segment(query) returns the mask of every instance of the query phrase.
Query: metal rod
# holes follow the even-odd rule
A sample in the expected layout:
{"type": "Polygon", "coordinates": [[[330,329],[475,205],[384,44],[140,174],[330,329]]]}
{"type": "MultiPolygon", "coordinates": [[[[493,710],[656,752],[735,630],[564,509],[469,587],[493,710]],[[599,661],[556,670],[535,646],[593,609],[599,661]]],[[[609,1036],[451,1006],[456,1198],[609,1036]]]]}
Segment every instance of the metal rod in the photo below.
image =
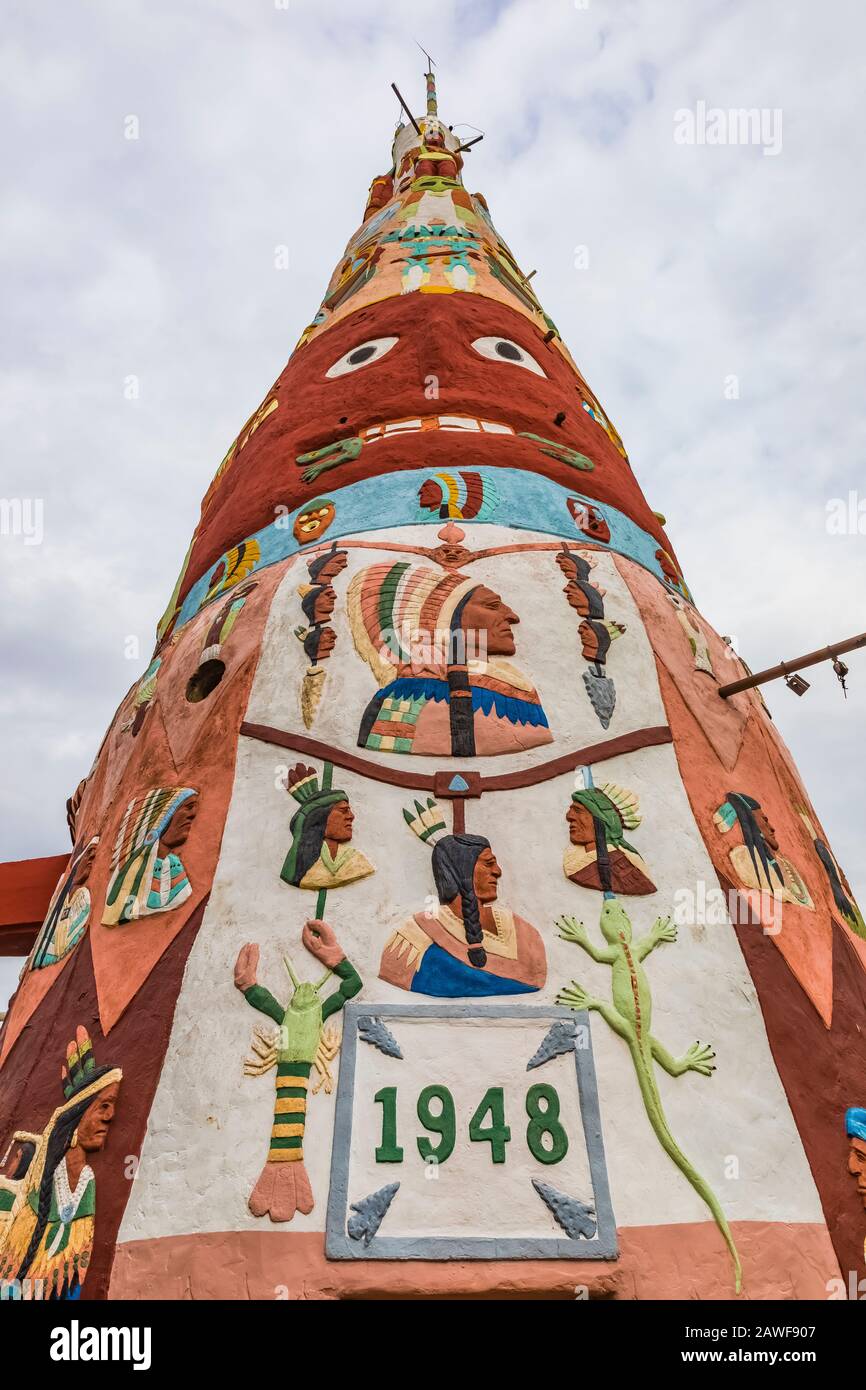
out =
{"type": "Polygon", "coordinates": [[[422,133],[410,109],[404,100],[395,83],[391,82],[391,86],[399,101],[405,113],[408,117],[416,132],[420,137],[422,133]]]}
{"type": "Polygon", "coordinates": [[[485,135],[481,134],[464,144],[461,144],[458,148],[458,152],[463,152],[469,149],[483,139],[485,135]]]}
{"type": "Polygon", "coordinates": [[[725,698],[742,691],[760,685],[784,675],[791,674],[810,666],[828,660],[832,660],[844,653],[866,646],[866,632],[856,636],[807,654],[791,661],[781,663],[747,677],[720,687],[718,693],[720,697],[725,698]]]}

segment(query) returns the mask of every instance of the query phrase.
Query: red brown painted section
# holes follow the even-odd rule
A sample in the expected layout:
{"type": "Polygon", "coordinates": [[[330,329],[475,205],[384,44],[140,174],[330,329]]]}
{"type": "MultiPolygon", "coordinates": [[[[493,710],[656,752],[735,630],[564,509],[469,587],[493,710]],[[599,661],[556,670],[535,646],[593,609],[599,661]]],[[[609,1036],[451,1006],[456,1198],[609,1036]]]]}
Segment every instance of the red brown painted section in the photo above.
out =
{"type": "Polygon", "coordinates": [[[206,899],[200,903],[180,933],[152,969],[137,998],[135,1009],[128,1010],[107,1038],[101,1027],[88,933],[76,949],[53,994],[50,1008],[41,1009],[27,1024],[0,1075],[0,1152],[4,1152],[15,1129],[41,1131],[63,1098],[60,1084],[61,1064],[78,1025],[84,1025],[92,1039],[94,1055],[99,1065],[110,1064],[124,1071],[116,1111],[103,1152],[96,1154],[92,1164],[96,1180],[96,1212],[94,1253],[83,1290],[85,1300],[106,1297],[117,1232],[132,1186],[131,1176],[144,1139],[147,1119],[168,1043],[175,1004],[186,961],[204,915],[206,899]]]}
{"type": "MultiPolygon", "coordinates": [[[[472,795],[479,796],[485,791],[506,791],[535,785],[572,771],[578,766],[588,765],[647,747],[665,744],[673,740],[668,726],[655,726],[615,737],[517,772],[492,776],[474,775],[472,795]]],[[[447,795],[440,784],[445,774],[425,774],[391,768],[310,738],[258,724],[243,722],[240,732],[245,736],[330,762],[337,766],[383,783],[447,795]]]]}
{"type": "Polygon", "coordinates": [[[454,466],[454,433],[423,432],[363,445],[360,455],[305,484],[297,456],[358,435],[359,430],[388,421],[437,414],[465,414],[512,426],[514,436],[477,434],[460,440],[460,466],[513,467],[535,472],[622,510],[672,554],[672,547],[627,463],[606,434],[583,409],[574,371],[558,349],[521,313],[476,293],[441,296],[410,294],[384,300],[350,314],[293,355],[272,390],[281,404],[254,432],[225,473],[201,519],[180,596],[231,546],[273,522],[277,505],[292,510],[324,492],[374,475],[424,466],[433,470],[454,466]],[[537,360],[546,374],[543,378],[513,365],[490,362],[471,348],[474,339],[496,334],[515,341],[537,360]],[[344,354],[368,339],[395,335],[400,341],[384,358],[354,373],[328,380],[325,373],[344,354]],[[591,458],[595,470],[582,471],[543,452],[535,441],[518,437],[521,432],[538,435],[591,458]],[[438,398],[425,398],[425,382],[436,376],[438,398]],[[554,418],[564,411],[566,419],[558,426],[554,418]]]}
{"type": "Polygon", "coordinates": [[[52,895],[59,879],[69,860],[69,853],[0,864],[0,956],[20,956],[29,954],[39,927],[44,919],[52,895]]]}
{"type": "Polygon", "coordinates": [[[848,1107],[866,1104],[866,1037],[860,1022],[866,1015],[866,977],[846,931],[833,923],[833,1007],[831,1028],[826,1028],[806,993],[769,939],[756,927],[738,926],[737,935],[758,993],[772,1052],[818,1189],[830,1234],[847,1285],[849,1271],[856,1271],[857,1280],[866,1279],[864,1259],[866,1216],[856,1182],[848,1171],[849,1141],[845,1133],[845,1113],[848,1107]]]}
{"type": "MultiPolygon", "coordinates": [[[[575,1299],[583,1286],[592,1300],[733,1299],[729,1262],[713,1222],[619,1229],[620,1258],[616,1262],[519,1260],[494,1262],[326,1261],[322,1234],[254,1231],[209,1233],[127,1242],[118,1247],[109,1294],[112,1299],[348,1300],[363,1299],[575,1299]]],[[[743,1299],[827,1299],[827,1284],[841,1275],[824,1225],[735,1222],[732,1228],[748,1274],[743,1299]]]]}

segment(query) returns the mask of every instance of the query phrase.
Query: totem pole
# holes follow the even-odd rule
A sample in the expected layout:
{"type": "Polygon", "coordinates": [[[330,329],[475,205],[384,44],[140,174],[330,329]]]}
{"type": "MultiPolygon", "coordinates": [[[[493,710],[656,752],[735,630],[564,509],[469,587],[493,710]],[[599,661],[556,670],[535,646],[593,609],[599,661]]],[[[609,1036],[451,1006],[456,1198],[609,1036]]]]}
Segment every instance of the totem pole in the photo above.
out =
{"type": "Polygon", "coordinates": [[[554,1295],[624,1298],[822,1298],[849,1271],[864,1271],[863,1140],[866,930],[847,880],[759,694],[718,695],[743,667],[697,609],[659,515],[642,494],[621,439],[465,174],[471,153],[441,118],[431,69],[424,114],[398,125],[387,171],[373,179],[364,216],[286,367],[219,463],[151,656],[68,807],[73,849],[44,915],[0,1038],[0,1259],[8,1297],[272,1297],[554,1295]],[[70,1035],[78,1038],[65,1104],[57,1110],[57,1064],[70,1035]],[[63,1202],[82,1170],[74,1142],[96,1155],[76,1205],[63,1202]],[[91,1045],[113,1070],[92,1071],[91,1045]]]}

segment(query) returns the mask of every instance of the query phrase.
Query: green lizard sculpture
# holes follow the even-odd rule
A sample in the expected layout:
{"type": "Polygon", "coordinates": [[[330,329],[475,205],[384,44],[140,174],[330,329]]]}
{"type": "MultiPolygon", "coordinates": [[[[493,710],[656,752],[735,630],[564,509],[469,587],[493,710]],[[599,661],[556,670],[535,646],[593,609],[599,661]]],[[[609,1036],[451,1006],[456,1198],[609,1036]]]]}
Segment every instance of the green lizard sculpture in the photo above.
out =
{"type": "Polygon", "coordinates": [[[741,1291],[742,1271],[740,1259],[726,1218],[716,1195],[679,1148],[668,1127],[655,1078],[653,1063],[657,1063],[674,1078],[692,1070],[708,1077],[714,1070],[714,1050],[697,1042],[677,1060],[651,1035],[652,996],[649,982],[641,963],[659,943],[676,941],[677,931],[669,918],[658,919],[648,933],[633,943],[631,921],[616,897],[605,899],[599,924],[607,945],[599,948],[590,939],[583,924],[565,916],[557,923],[562,938],[582,947],[594,961],[612,966],[612,1004],[589,995],[576,981],[559,992],[557,1003],[576,1010],[596,1010],[628,1045],[647,1114],[659,1142],[709,1208],[723,1236],[733,1260],[737,1293],[741,1291]]]}

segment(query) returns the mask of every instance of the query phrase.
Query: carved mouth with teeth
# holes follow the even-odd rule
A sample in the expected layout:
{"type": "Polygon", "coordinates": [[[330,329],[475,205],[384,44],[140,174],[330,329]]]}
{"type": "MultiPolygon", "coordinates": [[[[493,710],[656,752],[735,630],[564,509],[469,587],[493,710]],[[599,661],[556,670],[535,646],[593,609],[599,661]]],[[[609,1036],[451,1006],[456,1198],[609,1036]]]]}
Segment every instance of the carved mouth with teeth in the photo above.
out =
{"type": "Polygon", "coordinates": [[[466,415],[433,415],[420,417],[410,417],[378,424],[359,430],[359,436],[366,444],[385,438],[420,432],[449,431],[463,433],[483,433],[501,435],[515,435],[515,430],[509,425],[466,415]]]}

